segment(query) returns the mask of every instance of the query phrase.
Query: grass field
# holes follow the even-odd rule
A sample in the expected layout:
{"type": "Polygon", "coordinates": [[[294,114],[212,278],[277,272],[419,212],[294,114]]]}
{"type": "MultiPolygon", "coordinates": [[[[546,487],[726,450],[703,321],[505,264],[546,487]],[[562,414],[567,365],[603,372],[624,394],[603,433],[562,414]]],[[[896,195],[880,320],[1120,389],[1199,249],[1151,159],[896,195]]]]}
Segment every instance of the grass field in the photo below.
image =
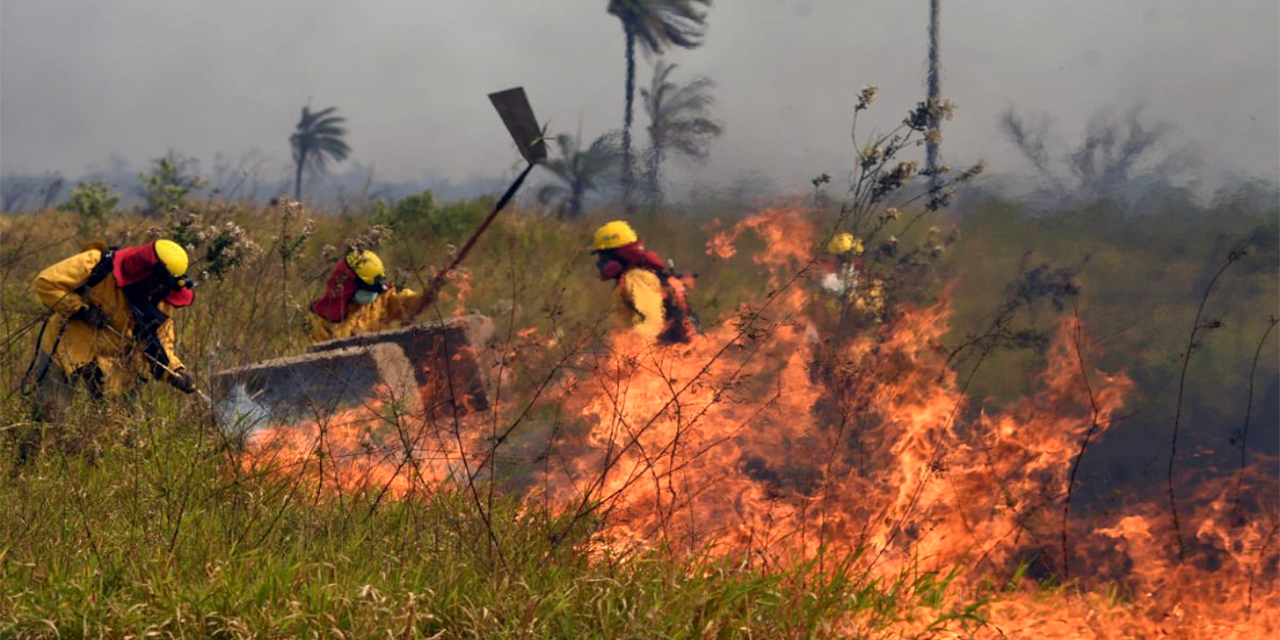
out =
{"type": "MultiPolygon", "coordinates": [[[[699,278],[691,300],[709,331],[694,347],[658,352],[634,345],[613,326],[610,286],[595,279],[588,235],[606,214],[566,223],[528,211],[505,212],[426,316],[438,320],[470,310],[493,318],[503,359],[492,412],[457,427],[482,442],[488,429],[511,431],[481,447],[495,463],[389,497],[375,487],[316,487],[313,477],[247,464],[199,402],[153,383],[132,400],[76,408],[71,424],[45,428],[43,453],[33,464],[15,467],[14,436],[31,428],[18,388],[42,313],[29,287],[36,272],[98,237],[120,245],[187,233],[203,277],[195,305],[177,316],[182,356],[202,383],[215,371],[305,349],[308,306],[347,244],[374,244],[397,282],[420,289],[459,246],[490,202],[437,205],[428,215],[406,220],[385,209],[345,216],[234,204],[205,206],[196,218],[121,218],[70,238],[77,221],[60,211],[0,218],[0,324],[4,329],[0,504],[0,637],[154,637],[639,638],[1256,637],[1280,631],[1275,456],[1276,336],[1265,337],[1280,299],[1276,276],[1278,211],[1204,210],[1187,219],[1086,210],[1035,217],[997,201],[934,222],[957,238],[889,284],[884,323],[863,317],[839,343],[829,341],[820,298],[801,272],[831,216],[786,204],[779,228],[757,210],[647,214],[635,222],[649,246],[699,278]],[[1168,484],[1185,514],[1179,532],[1168,522],[1165,477],[1171,416],[1180,406],[1184,447],[1168,484]],[[731,257],[712,255],[707,242],[745,220],[731,257]],[[1206,321],[1182,380],[1188,339],[1203,300],[1206,321]]],[[[930,246],[935,232],[901,222],[903,247],[930,246]]]]}

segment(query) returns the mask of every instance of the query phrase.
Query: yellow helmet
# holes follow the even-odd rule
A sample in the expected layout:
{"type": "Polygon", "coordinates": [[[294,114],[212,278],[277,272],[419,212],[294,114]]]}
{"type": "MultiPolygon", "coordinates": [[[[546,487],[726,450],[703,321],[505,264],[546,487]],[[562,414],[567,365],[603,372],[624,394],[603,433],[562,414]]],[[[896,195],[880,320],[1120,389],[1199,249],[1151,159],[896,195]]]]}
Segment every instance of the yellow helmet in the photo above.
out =
{"type": "Polygon", "coordinates": [[[176,278],[182,278],[187,272],[189,263],[188,256],[185,250],[176,242],[166,239],[161,239],[154,242],[154,249],[159,260],[170,274],[176,278]]]}
{"type": "Polygon", "coordinates": [[[593,249],[598,251],[618,248],[635,242],[639,239],[636,233],[627,222],[619,220],[607,223],[596,230],[594,237],[593,249]]]}
{"type": "Polygon", "coordinates": [[[835,235],[827,244],[826,249],[827,253],[834,255],[861,255],[864,250],[862,242],[857,238],[848,232],[835,235]]]}
{"type": "Polygon", "coordinates": [[[345,258],[348,265],[360,280],[369,285],[377,284],[378,279],[385,277],[384,265],[378,256],[371,251],[350,251],[345,258]]]}

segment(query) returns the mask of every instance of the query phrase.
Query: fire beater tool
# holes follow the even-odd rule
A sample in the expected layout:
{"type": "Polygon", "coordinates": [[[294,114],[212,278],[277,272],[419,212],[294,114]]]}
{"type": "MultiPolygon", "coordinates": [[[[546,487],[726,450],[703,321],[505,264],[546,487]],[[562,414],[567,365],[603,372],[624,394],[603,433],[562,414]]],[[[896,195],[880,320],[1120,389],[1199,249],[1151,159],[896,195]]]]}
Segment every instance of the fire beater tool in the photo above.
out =
{"type": "Polygon", "coordinates": [[[487,229],[499,213],[509,202],[534,166],[548,158],[545,141],[522,86],[490,94],[489,98],[509,131],[527,165],[498,201],[494,208],[461,248],[451,263],[436,274],[425,294],[428,305],[433,301],[443,283],[468,254],[478,239],[487,229]]]}

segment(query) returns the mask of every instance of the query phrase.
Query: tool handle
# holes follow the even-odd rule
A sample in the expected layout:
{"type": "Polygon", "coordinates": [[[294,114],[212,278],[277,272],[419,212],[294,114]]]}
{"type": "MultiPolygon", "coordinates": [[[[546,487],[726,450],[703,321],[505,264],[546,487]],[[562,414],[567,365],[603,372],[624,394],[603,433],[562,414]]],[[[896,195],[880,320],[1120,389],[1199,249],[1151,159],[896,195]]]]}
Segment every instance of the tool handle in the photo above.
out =
{"type": "Polygon", "coordinates": [[[448,277],[468,254],[480,236],[490,225],[502,209],[506,206],[535,165],[530,162],[499,200],[494,208],[488,215],[477,230],[471,236],[459,251],[457,255],[449,265],[436,274],[424,296],[423,308],[430,305],[434,300],[440,288],[448,277]]]}

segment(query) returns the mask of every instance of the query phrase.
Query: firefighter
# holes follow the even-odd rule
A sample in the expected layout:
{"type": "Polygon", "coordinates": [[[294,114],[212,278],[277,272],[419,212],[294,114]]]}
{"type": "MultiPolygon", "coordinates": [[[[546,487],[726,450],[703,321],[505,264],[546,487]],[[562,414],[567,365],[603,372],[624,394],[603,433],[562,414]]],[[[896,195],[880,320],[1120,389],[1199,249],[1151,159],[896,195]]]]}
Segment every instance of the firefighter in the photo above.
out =
{"type": "Polygon", "coordinates": [[[384,266],[380,258],[371,251],[350,250],[339,262],[327,282],[323,296],[311,305],[312,317],[311,341],[315,343],[393,328],[394,324],[408,321],[421,312],[428,302],[424,294],[408,289],[398,289],[389,285],[386,280],[384,266]]]}
{"type": "MultiPolygon", "coordinates": [[[[854,325],[862,326],[882,322],[885,308],[885,293],[884,282],[867,271],[864,265],[864,246],[860,239],[849,233],[839,233],[832,237],[825,247],[827,257],[821,264],[822,273],[818,283],[821,290],[830,295],[837,309],[836,315],[841,326],[852,320],[854,325]]],[[[815,311],[819,315],[825,315],[821,308],[829,305],[821,305],[815,311]]]]}
{"type": "Polygon", "coordinates": [[[24,378],[24,389],[33,400],[37,420],[55,422],[71,400],[74,387],[82,384],[94,400],[132,392],[147,376],[164,381],[187,394],[196,391],[195,383],[174,350],[175,334],[171,317],[175,308],[185,307],[193,303],[192,281],[188,276],[188,257],[183,247],[170,240],[163,239],[140,246],[112,249],[99,241],[86,246],[84,250],[41,271],[33,283],[38,298],[52,313],[42,329],[34,359],[24,378]]]}
{"type": "Polygon", "coordinates": [[[626,221],[612,221],[602,226],[595,232],[592,251],[597,257],[597,266],[601,280],[616,280],[615,293],[619,319],[640,334],[661,343],[689,342],[697,331],[696,322],[688,306],[685,283],[654,252],[646,250],[636,233],[626,221]]]}
{"type": "Polygon", "coordinates": [[[843,232],[832,237],[825,247],[828,258],[822,264],[823,274],[819,281],[820,287],[826,292],[838,298],[846,298],[857,290],[859,283],[859,265],[856,259],[865,251],[862,242],[850,233],[843,232]]]}

